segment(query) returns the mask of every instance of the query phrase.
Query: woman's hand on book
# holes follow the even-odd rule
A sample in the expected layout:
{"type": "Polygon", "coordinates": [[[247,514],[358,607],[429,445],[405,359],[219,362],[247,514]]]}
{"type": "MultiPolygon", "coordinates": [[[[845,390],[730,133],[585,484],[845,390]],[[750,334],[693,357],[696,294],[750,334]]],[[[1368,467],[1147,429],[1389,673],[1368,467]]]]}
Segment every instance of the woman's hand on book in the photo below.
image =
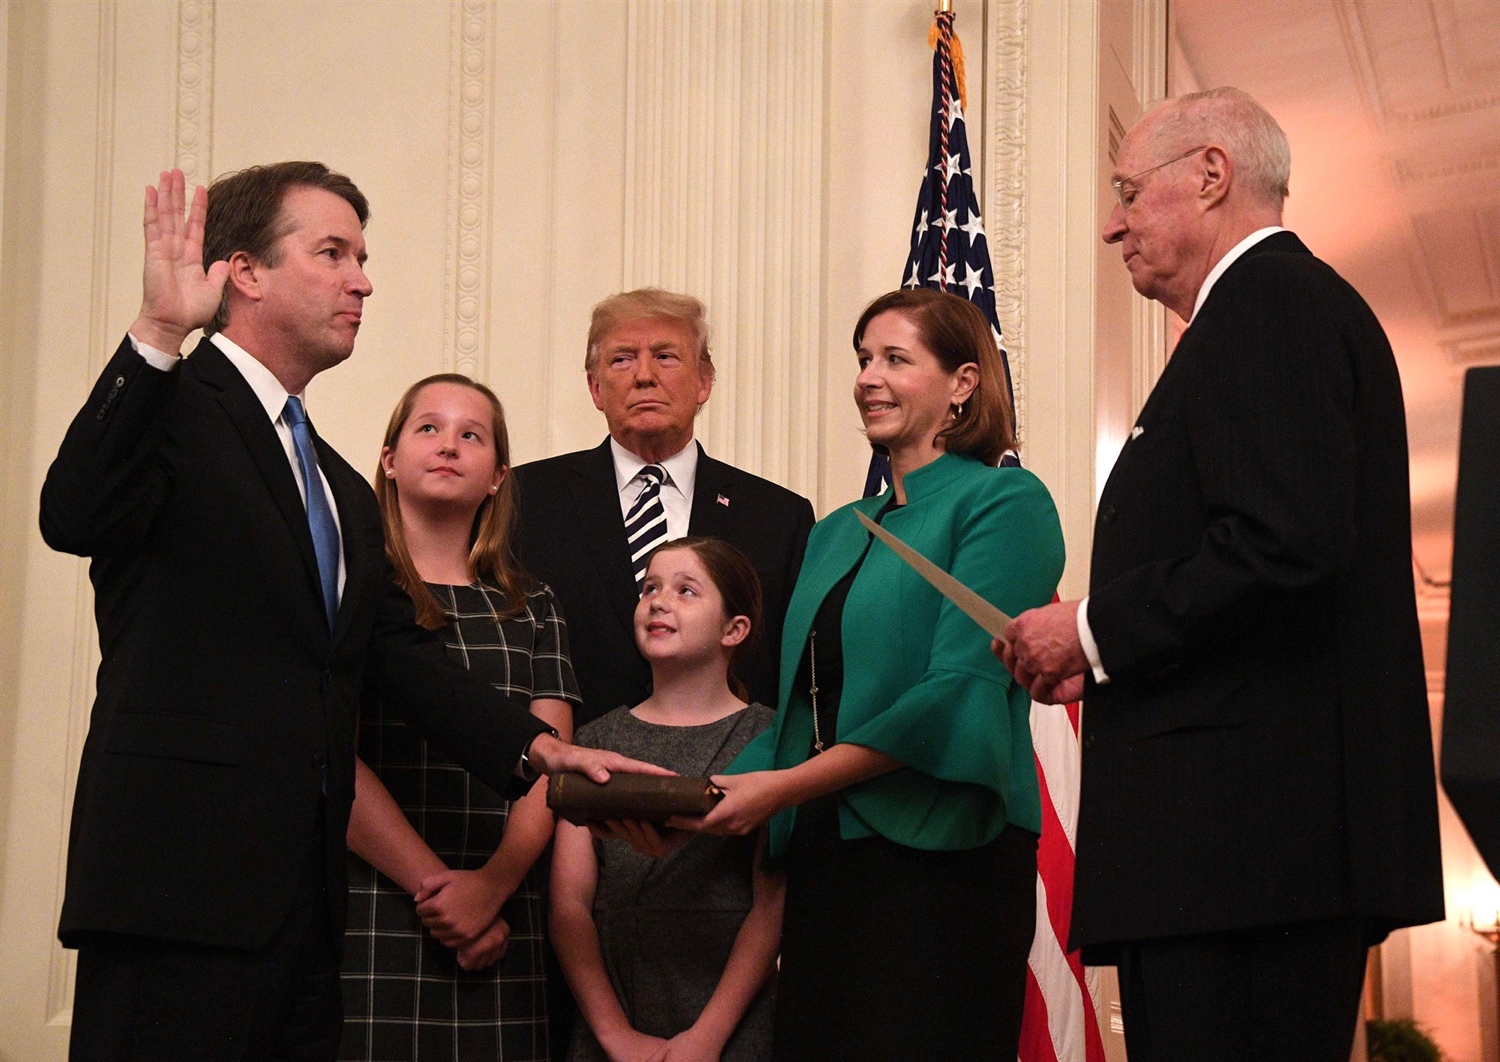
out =
{"type": "Polygon", "coordinates": [[[785,771],[761,771],[729,776],[716,776],[711,780],[726,794],[714,809],[701,818],[673,817],[666,822],[669,827],[697,832],[738,835],[750,834],[759,828],[772,816],[795,801],[787,799],[785,771]]]}

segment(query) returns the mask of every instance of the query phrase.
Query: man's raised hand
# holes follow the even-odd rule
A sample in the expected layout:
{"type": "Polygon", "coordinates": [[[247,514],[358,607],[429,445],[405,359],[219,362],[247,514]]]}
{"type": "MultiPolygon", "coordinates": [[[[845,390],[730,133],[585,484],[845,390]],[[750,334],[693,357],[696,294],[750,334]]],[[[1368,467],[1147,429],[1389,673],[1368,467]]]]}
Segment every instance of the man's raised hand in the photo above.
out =
{"type": "Polygon", "coordinates": [[[170,354],[176,354],[189,333],[211,321],[219,305],[230,268],[226,261],[215,262],[205,273],[202,262],[202,246],[208,194],[201,185],[195,190],[191,205],[184,218],[185,184],[183,172],[177,169],[162,172],[158,186],[146,188],[144,214],[145,250],[142,309],[130,331],[139,341],[170,354]]]}

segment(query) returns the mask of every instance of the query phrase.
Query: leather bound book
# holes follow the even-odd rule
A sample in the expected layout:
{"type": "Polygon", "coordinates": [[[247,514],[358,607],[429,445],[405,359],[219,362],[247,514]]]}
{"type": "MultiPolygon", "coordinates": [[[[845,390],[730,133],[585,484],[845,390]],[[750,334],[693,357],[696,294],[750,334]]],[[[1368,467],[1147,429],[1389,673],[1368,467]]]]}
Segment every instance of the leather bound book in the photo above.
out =
{"type": "Polygon", "coordinates": [[[581,773],[563,772],[549,776],[547,806],[565,820],[578,825],[613,819],[662,823],[672,815],[700,816],[709,812],[723,796],[723,792],[705,778],[635,774],[615,772],[607,783],[599,784],[581,773]]]}

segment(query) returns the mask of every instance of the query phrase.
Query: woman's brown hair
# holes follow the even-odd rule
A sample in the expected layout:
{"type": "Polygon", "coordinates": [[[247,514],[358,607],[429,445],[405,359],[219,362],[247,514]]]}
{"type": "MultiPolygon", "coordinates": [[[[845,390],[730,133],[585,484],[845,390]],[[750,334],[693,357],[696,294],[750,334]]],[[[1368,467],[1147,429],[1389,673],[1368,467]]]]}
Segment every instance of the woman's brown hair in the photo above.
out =
{"type": "Polygon", "coordinates": [[[996,464],[1004,453],[1016,446],[1007,378],[992,328],[980,309],[962,297],[934,289],[899,289],[876,298],[862,313],[853,331],[853,348],[858,351],[869,322],[884,312],[899,312],[914,325],[924,346],[933,353],[946,372],[951,373],[970,362],[978,366],[978,383],[967,401],[955,411],[954,419],[936,435],[947,452],[970,455],[989,465],[996,464]]]}
{"type": "MultiPolygon", "coordinates": [[[[501,619],[513,616],[524,606],[528,583],[513,554],[511,542],[515,517],[515,495],[512,478],[508,473],[510,462],[509,440],[502,403],[490,388],[462,374],[444,373],[426,377],[408,388],[393,411],[384,438],[384,447],[395,452],[402,431],[421,391],[432,384],[455,384],[476,391],[488,401],[492,414],[492,438],[498,467],[508,470],[495,493],[484,500],[476,511],[470,537],[469,564],[474,580],[488,584],[501,593],[504,609],[501,619]]],[[[404,539],[397,483],[378,466],[375,478],[375,490],[382,517],[387,555],[396,571],[397,581],[415,603],[417,623],[429,629],[440,629],[451,621],[416,569],[404,539]]]]}
{"type": "Polygon", "coordinates": [[[741,700],[750,700],[748,688],[735,672],[736,666],[752,647],[758,637],[763,618],[762,591],[758,575],[753,565],[741,550],[724,540],[707,536],[690,536],[665,543],[653,550],[647,559],[647,566],[656,555],[664,552],[685,549],[692,551],[703,565],[709,579],[722,596],[725,617],[745,616],[750,621],[750,630],[746,638],[731,648],[728,663],[728,681],[730,690],[741,700]]]}

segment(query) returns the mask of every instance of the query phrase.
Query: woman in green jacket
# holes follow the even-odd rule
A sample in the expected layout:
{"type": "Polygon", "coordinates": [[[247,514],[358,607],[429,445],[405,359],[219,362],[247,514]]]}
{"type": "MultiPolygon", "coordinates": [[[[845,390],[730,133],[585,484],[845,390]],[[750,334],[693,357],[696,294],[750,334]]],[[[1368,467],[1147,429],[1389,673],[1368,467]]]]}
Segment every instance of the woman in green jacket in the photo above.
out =
{"type": "Polygon", "coordinates": [[[1030,735],[1028,697],[990,653],[988,636],[858,524],[856,510],[870,516],[1010,615],[1050,601],[1064,566],[1063,541],[1053,502],[1039,479],[1018,467],[992,467],[1015,444],[1003,368],[988,322],[972,304],[954,295],[916,288],[883,295],[866,309],[853,332],[859,367],[853,394],[871,444],[890,454],[893,489],[844,507],[815,525],[787,616],[782,649],[777,720],[717,779],[727,796],[696,828],[746,833],[769,821],[769,852],[788,872],[774,1056],[785,1059],[1014,1059],[1035,915],[1035,867],[1040,805],[1030,735]]]}

